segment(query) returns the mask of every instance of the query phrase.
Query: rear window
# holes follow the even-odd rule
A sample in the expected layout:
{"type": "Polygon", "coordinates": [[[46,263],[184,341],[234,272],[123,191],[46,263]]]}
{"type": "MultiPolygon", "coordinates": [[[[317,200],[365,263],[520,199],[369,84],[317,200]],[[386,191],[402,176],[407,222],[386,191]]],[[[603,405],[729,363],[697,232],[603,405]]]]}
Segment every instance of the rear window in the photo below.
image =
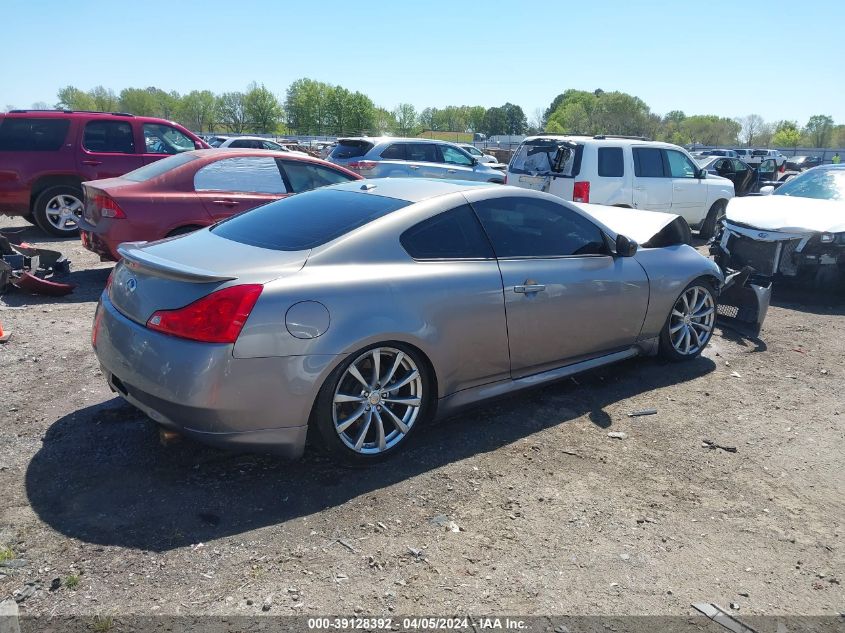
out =
{"type": "Polygon", "coordinates": [[[561,141],[550,139],[540,139],[524,143],[520,145],[510,164],[509,169],[512,173],[537,174],[555,173],[562,176],[571,177],[578,174],[578,160],[582,146],[572,147],[561,141]],[[561,168],[559,172],[553,171],[557,160],[561,168]]]}
{"type": "Polygon", "coordinates": [[[768,154],[768,150],[754,150],[752,153],[753,156],[764,156],[768,154]]]}
{"type": "Polygon", "coordinates": [[[376,219],[409,205],[408,201],[357,192],[330,190],[315,190],[286,198],[235,216],[215,226],[211,231],[221,237],[240,243],[267,249],[283,251],[295,251],[311,249],[331,241],[376,219]]]}
{"type": "Polygon", "coordinates": [[[4,118],[0,123],[0,151],[55,151],[60,149],[66,137],[70,123],[68,119],[50,118],[4,118]]]}
{"type": "Polygon", "coordinates": [[[598,148],[598,175],[606,177],[622,177],[624,173],[623,151],[622,148],[598,148]]]}
{"type": "Polygon", "coordinates": [[[330,157],[337,159],[345,159],[359,157],[365,155],[374,145],[368,141],[358,140],[344,140],[339,142],[331,152],[330,157]]]}
{"type": "Polygon", "coordinates": [[[196,156],[189,153],[182,153],[158,160],[128,173],[121,177],[125,179],[137,182],[143,182],[156,178],[169,171],[177,168],[191,161],[196,160],[196,156]]]}

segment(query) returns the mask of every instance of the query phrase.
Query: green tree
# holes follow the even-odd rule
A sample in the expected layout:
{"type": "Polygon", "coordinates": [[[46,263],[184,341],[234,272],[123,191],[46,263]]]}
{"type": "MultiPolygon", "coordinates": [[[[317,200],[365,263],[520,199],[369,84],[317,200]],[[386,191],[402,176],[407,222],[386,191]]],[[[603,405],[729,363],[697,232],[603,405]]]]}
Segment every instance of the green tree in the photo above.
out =
{"type": "Polygon", "coordinates": [[[486,111],[483,106],[472,106],[468,108],[466,115],[467,125],[468,132],[479,132],[482,130],[486,111]]]}
{"type": "Polygon", "coordinates": [[[777,123],[772,138],[773,145],[781,147],[788,147],[795,148],[801,143],[801,132],[796,121],[791,121],[785,120],[777,123]]]}
{"type": "Polygon", "coordinates": [[[159,116],[159,106],[155,96],[145,89],[135,88],[127,88],[121,91],[119,99],[119,107],[121,111],[126,112],[140,116],[159,116]]]}
{"type": "Polygon", "coordinates": [[[380,135],[390,133],[398,132],[398,123],[394,113],[380,107],[378,108],[374,108],[373,115],[373,122],[374,132],[380,135]]]}
{"type": "Polygon", "coordinates": [[[285,104],[288,126],[300,134],[323,134],[325,126],[326,100],[327,85],[308,78],[303,78],[295,81],[289,86],[286,96],[285,104]]]}
{"type": "Polygon", "coordinates": [[[418,121],[423,130],[428,130],[437,131],[437,108],[427,107],[419,115],[418,121]]]}
{"type": "Polygon", "coordinates": [[[249,123],[246,108],[246,101],[245,94],[241,92],[228,92],[221,95],[217,98],[217,107],[221,124],[225,126],[227,130],[237,134],[241,134],[245,132],[249,123]]]}
{"type": "Polygon", "coordinates": [[[149,87],[145,89],[151,96],[155,104],[155,116],[169,120],[176,118],[179,105],[181,101],[181,97],[177,91],[167,92],[156,87],[149,87]]]}
{"type": "Polygon", "coordinates": [[[275,132],[282,122],[284,111],[278,99],[262,84],[253,83],[249,86],[245,98],[245,107],[248,118],[253,128],[260,133],[275,132]]]}
{"type": "Polygon", "coordinates": [[[349,131],[350,105],[351,93],[346,89],[340,86],[326,86],[326,131],[328,133],[340,136],[349,131]]]}
{"type": "Polygon", "coordinates": [[[831,140],[834,126],[834,122],[833,118],[827,115],[815,115],[810,117],[804,131],[814,148],[824,148],[828,147],[831,140]]]}
{"type": "Polygon", "coordinates": [[[119,106],[119,101],[113,90],[107,89],[101,85],[99,85],[92,89],[89,93],[94,102],[96,110],[103,112],[112,112],[117,110],[119,106]]]}
{"type": "Polygon", "coordinates": [[[198,133],[212,131],[219,120],[218,109],[218,101],[212,92],[207,90],[203,91],[195,90],[182,97],[177,111],[180,122],[190,129],[198,133]]]}
{"type": "Polygon", "coordinates": [[[412,104],[406,103],[401,103],[394,108],[393,113],[396,123],[396,131],[402,136],[412,136],[417,128],[417,113],[415,108],[412,104]]]}
{"type": "Polygon", "coordinates": [[[520,135],[524,133],[527,127],[527,119],[521,107],[507,102],[501,108],[504,114],[506,123],[506,134],[513,135],[520,135]]]}
{"type": "Polygon", "coordinates": [[[57,96],[58,100],[56,107],[61,109],[78,110],[95,110],[96,104],[93,98],[87,93],[73,86],[68,85],[58,91],[57,96]]]}
{"type": "Polygon", "coordinates": [[[500,107],[491,107],[486,110],[482,127],[482,131],[488,136],[500,135],[507,134],[508,122],[505,111],[500,107]]]}
{"type": "Polygon", "coordinates": [[[358,134],[369,133],[378,134],[386,130],[380,125],[376,125],[376,109],[374,104],[371,99],[362,93],[357,91],[350,94],[348,100],[348,119],[352,131],[358,134]]]}

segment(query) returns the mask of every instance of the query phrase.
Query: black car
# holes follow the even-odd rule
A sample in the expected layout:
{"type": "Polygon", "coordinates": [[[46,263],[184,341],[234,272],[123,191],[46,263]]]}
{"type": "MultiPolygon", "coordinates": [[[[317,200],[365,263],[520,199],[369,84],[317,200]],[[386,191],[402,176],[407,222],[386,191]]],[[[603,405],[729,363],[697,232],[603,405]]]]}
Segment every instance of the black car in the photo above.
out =
{"type": "Polygon", "coordinates": [[[777,165],[774,159],[766,159],[757,167],[752,166],[739,159],[719,156],[712,156],[698,161],[701,168],[712,174],[727,178],[733,182],[736,196],[742,196],[759,192],[760,187],[765,183],[777,181],[778,177],[777,165]]]}
{"type": "Polygon", "coordinates": [[[801,171],[821,165],[824,162],[820,156],[805,156],[795,156],[788,158],[785,164],[786,170],[801,171]]]}

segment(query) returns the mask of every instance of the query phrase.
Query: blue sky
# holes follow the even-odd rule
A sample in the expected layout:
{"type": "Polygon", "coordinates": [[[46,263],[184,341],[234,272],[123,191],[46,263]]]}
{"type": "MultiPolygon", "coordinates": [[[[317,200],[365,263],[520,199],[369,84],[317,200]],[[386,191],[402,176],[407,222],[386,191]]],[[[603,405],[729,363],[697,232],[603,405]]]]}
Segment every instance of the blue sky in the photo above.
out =
{"type": "Polygon", "coordinates": [[[567,88],[621,90],[641,97],[656,113],[678,110],[735,117],[757,112],[767,120],[794,119],[803,125],[812,114],[828,114],[845,124],[845,0],[792,1],[722,0],[531,2],[489,0],[361,1],[182,0],[130,2],[79,0],[4,0],[1,11],[3,62],[0,66],[0,106],[28,107],[36,102],[55,103],[57,90],[68,83],[86,90],[100,84],[115,90],[153,85],[169,90],[209,89],[219,92],[244,89],[252,80],[262,83],[282,98],[290,82],[303,76],[361,91],[389,109],[406,100],[417,107],[455,105],[499,106],[508,101],[521,105],[529,119],[567,88]]]}

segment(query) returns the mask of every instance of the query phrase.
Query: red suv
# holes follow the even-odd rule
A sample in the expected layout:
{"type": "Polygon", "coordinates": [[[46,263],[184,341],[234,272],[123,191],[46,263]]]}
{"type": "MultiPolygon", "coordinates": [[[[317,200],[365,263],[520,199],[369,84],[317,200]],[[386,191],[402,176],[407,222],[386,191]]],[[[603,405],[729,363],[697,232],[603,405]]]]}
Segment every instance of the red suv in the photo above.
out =
{"type": "Polygon", "coordinates": [[[77,219],[83,212],[82,182],[119,176],[167,156],[190,150],[208,148],[207,144],[182,126],[165,120],[122,113],[63,111],[13,110],[6,114],[0,114],[0,214],[23,216],[50,234],[62,237],[77,234],[77,219]]]}

